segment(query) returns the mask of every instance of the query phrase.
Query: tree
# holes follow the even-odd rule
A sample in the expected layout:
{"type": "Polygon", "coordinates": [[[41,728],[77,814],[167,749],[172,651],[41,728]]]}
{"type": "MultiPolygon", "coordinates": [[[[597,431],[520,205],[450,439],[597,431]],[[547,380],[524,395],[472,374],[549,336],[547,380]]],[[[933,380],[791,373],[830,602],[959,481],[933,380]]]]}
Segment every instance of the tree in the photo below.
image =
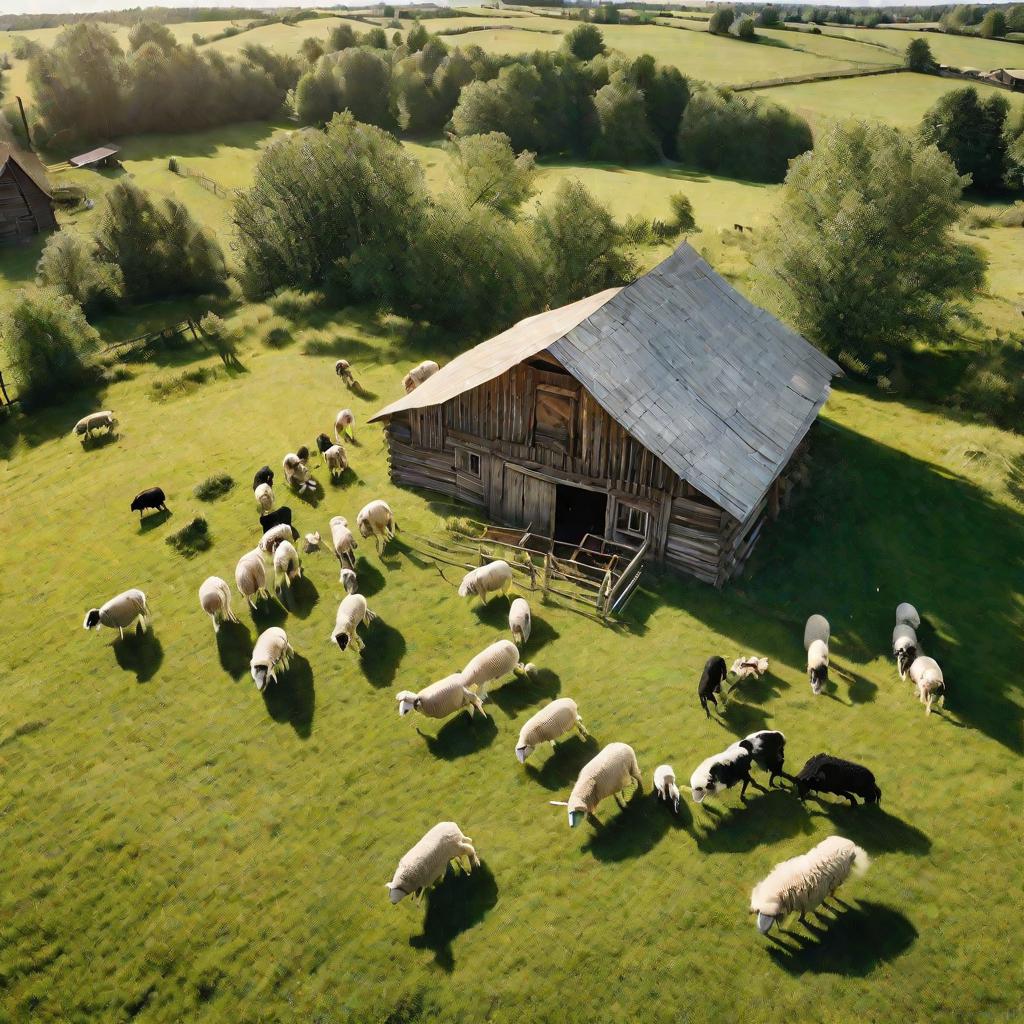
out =
{"type": "Polygon", "coordinates": [[[338,52],[357,45],[357,41],[355,33],[351,25],[343,23],[333,27],[328,37],[327,52],[338,52]]]}
{"type": "Polygon", "coordinates": [[[813,152],[797,158],[788,173],[774,222],[765,235],[756,265],[761,290],[776,301],[785,319],[828,354],[848,353],[860,359],[942,335],[957,311],[956,300],[970,296],[984,281],[985,260],[980,253],[951,236],[960,214],[961,180],[949,158],[933,146],[921,147],[895,129],[878,122],[853,122],[837,125],[819,139],[813,152]]]}
{"type": "Polygon", "coordinates": [[[373,27],[365,32],[360,40],[360,44],[369,47],[384,50],[388,49],[388,42],[386,34],[382,27],[373,27]]]}
{"type": "Polygon", "coordinates": [[[935,63],[930,46],[924,38],[915,38],[906,46],[904,61],[906,67],[911,71],[927,73],[933,71],[935,67],[935,63]]]}
{"type": "Polygon", "coordinates": [[[677,235],[696,230],[696,223],[690,199],[684,193],[674,193],[669,198],[670,207],[672,214],[669,225],[677,235]]]}
{"type": "Polygon", "coordinates": [[[754,19],[748,15],[744,15],[735,21],[731,27],[731,32],[738,38],[744,41],[754,41],[756,38],[754,19]]]}
{"type": "Polygon", "coordinates": [[[1009,105],[1004,96],[994,93],[982,101],[974,86],[947,92],[924,116],[918,131],[919,138],[926,144],[934,145],[951,157],[959,174],[971,176],[973,187],[984,190],[997,190],[1003,185],[1007,157],[1004,131],[1009,105]]]}
{"type": "Polygon", "coordinates": [[[130,52],[134,52],[150,42],[156,44],[162,51],[167,52],[178,47],[178,42],[168,27],[161,23],[149,21],[141,21],[134,24],[129,32],[128,39],[130,52]]]}
{"type": "Polygon", "coordinates": [[[88,323],[80,306],[68,295],[48,287],[19,292],[0,316],[0,333],[4,337],[23,406],[27,408],[64,398],[68,389],[80,383],[85,373],[84,356],[99,343],[99,335],[88,323]]]}
{"type": "Polygon", "coordinates": [[[1007,20],[1003,11],[996,9],[988,11],[982,20],[978,32],[984,38],[1000,38],[1005,36],[1007,32],[1007,20]]]}
{"type": "Polygon", "coordinates": [[[688,81],[677,68],[669,66],[658,66],[652,55],[644,54],[631,61],[625,69],[626,78],[643,93],[648,123],[665,157],[675,158],[679,124],[690,94],[688,81]]]}
{"type": "Polygon", "coordinates": [[[338,56],[334,69],[334,75],[339,85],[340,109],[349,109],[359,121],[384,127],[392,127],[395,123],[391,102],[391,64],[379,51],[359,47],[347,49],[338,56]]]}
{"type": "Polygon", "coordinates": [[[1006,183],[1010,187],[1018,190],[1024,188],[1024,109],[1018,109],[1012,117],[1008,117],[1004,130],[1004,137],[1007,149],[1006,164],[1006,183]]]}
{"type": "Polygon", "coordinates": [[[422,49],[427,43],[430,37],[427,30],[418,19],[415,19],[406,37],[405,44],[410,53],[415,53],[422,49]]]}
{"type": "Polygon", "coordinates": [[[735,14],[732,8],[726,7],[715,9],[708,22],[708,31],[713,34],[723,35],[728,33],[731,26],[735,18],[735,14]]]}
{"type": "Polygon", "coordinates": [[[650,162],[658,157],[658,146],[647,119],[644,95],[622,72],[614,74],[611,81],[597,92],[593,100],[599,123],[599,132],[594,142],[593,153],[598,159],[625,164],[650,162]]]}
{"type": "Polygon", "coordinates": [[[325,124],[340,107],[340,97],[335,79],[329,66],[321,62],[304,74],[299,80],[295,89],[294,102],[295,114],[299,123],[307,126],[325,124]]]}
{"type": "Polygon", "coordinates": [[[580,61],[587,62],[597,56],[606,52],[603,37],[599,29],[590,24],[580,24],[573,28],[564,38],[563,45],[565,49],[580,61]]]}
{"type": "Polygon", "coordinates": [[[515,154],[506,135],[496,132],[457,139],[445,146],[452,159],[453,179],[467,209],[471,210],[481,204],[489,207],[506,217],[513,218],[521,204],[532,195],[536,170],[533,153],[527,152],[515,154]]]}
{"type": "Polygon", "coordinates": [[[761,9],[757,16],[756,21],[758,25],[767,28],[778,28],[781,22],[779,9],[770,5],[761,9]]]}
{"type": "Polygon", "coordinates": [[[104,263],[96,258],[92,244],[73,231],[63,230],[49,235],[37,266],[38,283],[44,287],[50,287],[68,296],[82,307],[87,314],[115,303],[122,293],[123,284],[119,268],[104,263]]]}
{"type": "Polygon", "coordinates": [[[322,43],[317,39],[313,37],[309,37],[303,41],[300,47],[300,55],[310,64],[314,64],[325,52],[322,43]]]}

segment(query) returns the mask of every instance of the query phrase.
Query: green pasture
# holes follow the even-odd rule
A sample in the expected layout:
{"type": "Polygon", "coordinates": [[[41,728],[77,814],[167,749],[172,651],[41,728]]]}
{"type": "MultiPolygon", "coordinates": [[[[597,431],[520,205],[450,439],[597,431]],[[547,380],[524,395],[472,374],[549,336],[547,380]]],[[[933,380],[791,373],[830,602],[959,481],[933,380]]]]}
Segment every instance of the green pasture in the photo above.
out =
{"type": "Polygon", "coordinates": [[[915,31],[909,28],[895,37],[891,29],[841,29],[831,27],[827,30],[830,34],[839,32],[851,38],[872,40],[904,50],[911,38],[921,37],[926,40],[936,61],[958,67],[971,67],[986,71],[997,68],[1020,67],[1024,61],[1024,54],[1019,44],[998,40],[990,40],[975,36],[915,31]]]}

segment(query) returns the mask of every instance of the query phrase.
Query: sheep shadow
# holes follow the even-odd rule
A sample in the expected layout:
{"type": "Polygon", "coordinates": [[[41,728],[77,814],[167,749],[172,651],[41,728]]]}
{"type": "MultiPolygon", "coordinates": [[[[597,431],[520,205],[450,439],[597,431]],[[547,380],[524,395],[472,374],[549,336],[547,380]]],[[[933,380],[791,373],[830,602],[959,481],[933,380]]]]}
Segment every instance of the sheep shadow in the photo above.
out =
{"type": "Polygon", "coordinates": [[[525,644],[521,647],[521,652],[529,651],[532,655],[548,644],[559,638],[561,634],[545,619],[532,618],[530,636],[525,644]]]}
{"type": "Polygon", "coordinates": [[[455,760],[481,751],[493,742],[499,731],[491,716],[470,715],[469,711],[464,711],[444,724],[435,736],[429,736],[417,728],[417,732],[425,741],[429,751],[435,757],[446,760],[455,760]]]}
{"type": "Polygon", "coordinates": [[[841,678],[848,681],[848,687],[847,691],[851,704],[861,704],[874,702],[879,687],[860,674],[845,667],[837,666],[833,657],[832,664],[834,672],[841,678]]]}
{"type": "Polygon", "coordinates": [[[400,663],[405,654],[407,646],[404,636],[398,629],[377,617],[368,626],[364,627],[364,638],[365,646],[360,653],[360,665],[367,680],[376,688],[383,688],[392,684],[397,674],[400,663]]]}
{"type": "Polygon", "coordinates": [[[759,678],[749,677],[739,682],[736,686],[735,690],[728,694],[730,702],[740,700],[749,704],[763,704],[780,697],[784,691],[791,688],[791,684],[774,675],[769,671],[759,678]]]}
{"type": "Polygon", "coordinates": [[[449,974],[456,964],[451,946],[457,937],[481,922],[489,910],[497,904],[498,889],[495,877],[484,861],[468,875],[462,870],[453,870],[436,886],[427,892],[425,899],[427,907],[421,935],[410,937],[410,945],[416,949],[432,949],[436,964],[449,974]]]}
{"type": "Polygon", "coordinates": [[[322,484],[316,480],[314,488],[304,488],[297,491],[293,490],[291,493],[300,501],[314,509],[318,507],[324,496],[324,490],[322,484]]]}
{"type": "Polygon", "coordinates": [[[548,669],[538,669],[530,676],[520,676],[488,693],[488,700],[503,711],[508,718],[515,719],[519,712],[546,699],[552,699],[560,692],[561,686],[559,675],[548,669]]]}
{"type": "Polygon", "coordinates": [[[261,632],[273,626],[282,626],[287,618],[287,610],[277,598],[265,599],[258,600],[256,608],[249,606],[252,620],[257,629],[261,632]]]}
{"type": "Polygon", "coordinates": [[[139,684],[151,680],[159,669],[164,657],[162,644],[151,629],[140,633],[137,629],[115,640],[112,645],[117,663],[121,669],[134,673],[139,684]]]}
{"type": "Polygon", "coordinates": [[[81,447],[83,451],[88,452],[99,450],[119,440],[121,436],[119,429],[101,434],[94,435],[81,440],[81,447]]]}
{"type": "Polygon", "coordinates": [[[841,975],[847,977],[866,977],[878,967],[904,954],[917,939],[918,933],[912,922],[902,914],[887,906],[869,901],[863,901],[839,914],[823,928],[808,926],[809,936],[787,929],[782,932],[790,941],[777,939],[768,952],[773,961],[789,973],[797,976],[807,973],[841,975]]]}
{"type": "MultiPolygon", "coordinates": [[[[720,809],[709,806],[702,808],[712,812],[715,827],[698,831],[696,835],[697,847],[704,853],[747,853],[763,845],[770,845],[800,834],[810,834],[812,830],[811,818],[806,809],[786,790],[774,788],[753,798],[748,795],[746,803],[720,809]]],[[[739,802],[738,788],[727,792],[739,802]]],[[[719,799],[727,797],[723,793],[719,799]]]]}
{"type": "Polygon", "coordinates": [[[496,629],[508,631],[508,614],[513,596],[506,598],[498,596],[491,596],[486,604],[476,597],[471,598],[474,603],[472,611],[480,624],[490,626],[496,629]]]}
{"type": "Polygon", "coordinates": [[[396,535],[388,544],[386,551],[379,556],[382,564],[389,572],[402,568],[401,555],[419,569],[435,568],[436,563],[423,559],[408,545],[396,535]]]}
{"type": "Polygon", "coordinates": [[[167,509],[163,510],[158,510],[153,514],[141,517],[138,530],[139,534],[145,534],[164,524],[173,514],[172,510],[167,509]]]}
{"type": "MultiPolygon", "coordinates": [[[[638,788],[626,804],[625,808],[619,809],[613,797],[604,803],[607,808],[607,820],[592,816],[587,820],[600,822],[580,851],[588,853],[601,862],[618,862],[648,854],[672,827],[685,827],[684,818],[675,816],[659,803],[658,799],[638,788]]],[[[685,807],[681,804],[681,813],[685,807]]]]}
{"type": "Polygon", "coordinates": [[[374,401],[379,397],[377,393],[365,387],[356,379],[349,388],[352,393],[364,400],[369,401],[374,401]]]}
{"type": "Polygon", "coordinates": [[[249,670],[253,641],[249,629],[241,622],[223,621],[216,635],[216,643],[221,667],[235,680],[242,678],[249,670]]]}
{"type": "Polygon", "coordinates": [[[844,804],[840,805],[830,804],[820,813],[835,824],[837,833],[847,837],[874,853],[885,853],[896,852],[922,856],[930,852],[932,845],[930,837],[914,826],[886,812],[877,804],[861,806],[854,808],[844,804]]]}
{"type": "Polygon", "coordinates": [[[356,565],[356,569],[358,580],[358,592],[368,599],[383,590],[385,582],[383,574],[364,556],[359,556],[356,565]]]}
{"type": "Polygon", "coordinates": [[[557,743],[551,756],[538,768],[527,762],[525,768],[527,775],[549,791],[560,791],[568,789],[575,782],[581,768],[599,752],[600,745],[596,738],[589,736],[585,739],[576,734],[557,743]]]}
{"type": "Polygon", "coordinates": [[[753,732],[765,729],[768,723],[768,716],[765,710],[759,706],[745,703],[735,699],[735,694],[724,709],[719,708],[719,713],[712,716],[712,720],[736,736],[743,737],[753,732]]]}
{"type": "Polygon", "coordinates": [[[309,577],[304,573],[299,578],[293,581],[288,591],[290,598],[289,608],[290,612],[300,619],[307,619],[319,601],[320,597],[318,589],[309,577]]]}
{"type": "Polygon", "coordinates": [[[287,672],[282,672],[277,681],[269,684],[262,694],[268,714],[276,722],[290,724],[300,739],[308,739],[311,734],[315,708],[315,692],[312,669],[309,661],[300,655],[293,654],[287,672]]]}

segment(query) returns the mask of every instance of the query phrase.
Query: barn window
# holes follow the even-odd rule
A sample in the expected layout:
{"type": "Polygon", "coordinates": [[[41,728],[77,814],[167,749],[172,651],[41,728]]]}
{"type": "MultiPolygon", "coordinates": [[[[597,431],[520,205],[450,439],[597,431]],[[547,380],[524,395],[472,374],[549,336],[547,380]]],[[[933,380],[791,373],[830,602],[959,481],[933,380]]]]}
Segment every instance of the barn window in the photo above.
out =
{"type": "Polygon", "coordinates": [[[575,396],[566,390],[545,385],[538,385],[536,391],[535,443],[567,452],[571,445],[573,425],[575,416],[575,396]]]}
{"type": "Polygon", "coordinates": [[[481,472],[481,463],[479,454],[462,449],[458,449],[458,471],[480,478],[481,472]]]}
{"type": "Polygon", "coordinates": [[[648,532],[649,514],[645,510],[619,501],[616,512],[616,529],[621,532],[641,537],[646,537],[648,532]]]}

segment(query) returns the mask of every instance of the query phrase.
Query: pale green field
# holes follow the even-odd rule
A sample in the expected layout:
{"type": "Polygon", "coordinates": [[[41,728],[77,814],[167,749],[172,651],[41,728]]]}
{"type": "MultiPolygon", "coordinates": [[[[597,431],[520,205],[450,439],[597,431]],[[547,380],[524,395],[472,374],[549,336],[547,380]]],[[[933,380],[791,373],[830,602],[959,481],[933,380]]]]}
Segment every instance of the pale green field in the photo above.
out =
{"type": "Polygon", "coordinates": [[[234,36],[207,44],[207,46],[226,54],[238,54],[246,45],[255,44],[286,54],[298,54],[303,41],[311,37],[325,42],[334,27],[343,23],[349,24],[358,35],[368,30],[370,26],[360,22],[338,17],[305,20],[293,25],[279,23],[252,29],[234,36]]]}
{"type": "MultiPolygon", "coordinates": [[[[934,57],[938,62],[960,67],[972,67],[983,70],[1008,67],[1013,68],[1024,66],[1024,47],[1018,44],[995,40],[988,40],[977,37],[908,31],[900,33],[900,38],[894,40],[891,29],[847,29],[842,33],[852,38],[864,38],[904,49],[912,37],[920,37],[927,41],[934,57]]],[[[841,31],[835,28],[828,28],[830,33],[841,31]]]]}

